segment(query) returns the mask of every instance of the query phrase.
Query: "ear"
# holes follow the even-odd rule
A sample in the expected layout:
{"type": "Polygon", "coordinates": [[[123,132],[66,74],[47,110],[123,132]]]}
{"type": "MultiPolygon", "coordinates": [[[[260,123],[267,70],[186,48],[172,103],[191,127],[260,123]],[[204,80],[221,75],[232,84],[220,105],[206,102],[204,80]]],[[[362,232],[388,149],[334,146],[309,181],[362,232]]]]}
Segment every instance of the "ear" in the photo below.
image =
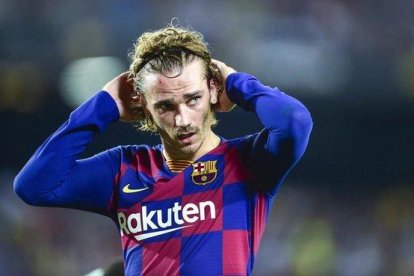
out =
{"type": "Polygon", "coordinates": [[[213,79],[211,79],[210,82],[210,86],[209,90],[210,94],[210,104],[216,104],[218,101],[218,91],[217,86],[213,79]]]}
{"type": "Polygon", "coordinates": [[[133,102],[137,105],[142,106],[143,96],[140,92],[134,91],[131,96],[133,102]]]}
{"type": "Polygon", "coordinates": [[[139,116],[137,117],[142,118],[150,116],[150,113],[148,109],[147,110],[146,101],[144,96],[142,93],[135,91],[134,92],[131,97],[132,102],[136,109],[139,115],[139,116]]]}

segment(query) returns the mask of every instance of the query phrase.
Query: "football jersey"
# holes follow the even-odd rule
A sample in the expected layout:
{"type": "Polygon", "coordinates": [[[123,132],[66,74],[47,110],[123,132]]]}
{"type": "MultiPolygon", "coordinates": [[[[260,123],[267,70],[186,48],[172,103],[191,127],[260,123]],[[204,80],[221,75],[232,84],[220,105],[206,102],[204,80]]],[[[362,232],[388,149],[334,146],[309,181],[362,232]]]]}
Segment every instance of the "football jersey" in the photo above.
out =
{"type": "Polygon", "coordinates": [[[227,140],[222,137],[219,145],[179,173],[170,170],[163,155],[163,146],[136,145],[115,147],[87,159],[79,159],[87,144],[91,143],[94,134],[103,132],[109,124],[119,120],[119,114],[115,103],[106,91],[102,91],[75,110],[64,124],[42,144],[15,179],[15,190],[22,199],[31,205],[68,207],[100,213],[113,219],[120,234],[124,258],[125,275],[250,275],[271,205],[279,187],[289,171],[305,152],[313,122],[308,111],[300,102],[277,89],[264,86],[253,76],[243,73],[233,73],[227,78],[226,87],[229,98],[243,109],[255,113],[264,127],[260,132],[240,138],[227,140]]]}

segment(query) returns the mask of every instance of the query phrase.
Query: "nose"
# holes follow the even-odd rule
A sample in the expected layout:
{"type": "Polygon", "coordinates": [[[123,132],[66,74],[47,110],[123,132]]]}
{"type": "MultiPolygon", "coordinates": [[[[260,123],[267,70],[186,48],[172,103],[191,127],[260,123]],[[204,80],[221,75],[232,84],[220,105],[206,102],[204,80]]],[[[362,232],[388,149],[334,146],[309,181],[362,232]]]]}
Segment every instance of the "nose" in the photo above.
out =
{"type": "Polygon", "coordinates": [[[186,106],[184,105],[179,105],[177,109],[177,111],[175,115],[175,123],[177,127],[185,127],[189,125],[190,123],[188,110],[186,110],[186,106]]]}

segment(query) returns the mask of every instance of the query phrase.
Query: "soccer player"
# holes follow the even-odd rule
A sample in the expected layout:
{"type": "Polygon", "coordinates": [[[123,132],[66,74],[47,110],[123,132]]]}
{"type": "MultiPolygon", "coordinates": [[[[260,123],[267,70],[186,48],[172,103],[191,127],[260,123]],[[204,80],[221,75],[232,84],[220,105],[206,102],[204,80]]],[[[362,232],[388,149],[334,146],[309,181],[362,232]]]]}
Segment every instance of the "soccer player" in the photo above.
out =
{"type": "Polygon", "coordinates": [[[108,82],[101,91],[72,112],[68,120],[40,146],[15,179],[14,186],[16,193],[28,204],[39,206],[55,206],[81,209],[109,216],[115,223],[120,233],[126,275],[250,275],[272,202],[283,180],[305,152],[312,126],[311,117],[307,109],[297,100],[275,88],[262,85],[254,76],[236,71],[222,62],[212,59],[201,33],[181,27],[169,26],[157,31],[144,33],[136,42],[129,71],[108,82]],[[140,145],[118,146],[86,159],[79,159],[86,146],[91,143],[95,134],[104,132],[108,125],[120,120],[140,122],[142,129],[158,133],[162,143],[156,146],[140,145]],[[211,131],[215,123],[214,111],[229,111],[234,104],[257,116],[264,127],[261,131],[244,137],[228,140],[211,131]]]}

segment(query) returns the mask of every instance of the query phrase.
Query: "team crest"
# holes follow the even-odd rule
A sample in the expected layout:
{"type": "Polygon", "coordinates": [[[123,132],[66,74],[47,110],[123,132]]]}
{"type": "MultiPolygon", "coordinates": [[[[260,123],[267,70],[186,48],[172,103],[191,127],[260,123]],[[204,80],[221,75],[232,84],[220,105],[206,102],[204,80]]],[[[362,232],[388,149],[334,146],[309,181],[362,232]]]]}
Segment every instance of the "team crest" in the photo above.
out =
{"type": "Polygon", "coordinates": [[[212,182],[216,177],[217,175],[217,170],[216,165],[217,161],[208,161],[206,162],[199,162],[192,164],[193,168],[192,174],[191,174],[193,182],[198,185],[205,185],[212,182]]]}

